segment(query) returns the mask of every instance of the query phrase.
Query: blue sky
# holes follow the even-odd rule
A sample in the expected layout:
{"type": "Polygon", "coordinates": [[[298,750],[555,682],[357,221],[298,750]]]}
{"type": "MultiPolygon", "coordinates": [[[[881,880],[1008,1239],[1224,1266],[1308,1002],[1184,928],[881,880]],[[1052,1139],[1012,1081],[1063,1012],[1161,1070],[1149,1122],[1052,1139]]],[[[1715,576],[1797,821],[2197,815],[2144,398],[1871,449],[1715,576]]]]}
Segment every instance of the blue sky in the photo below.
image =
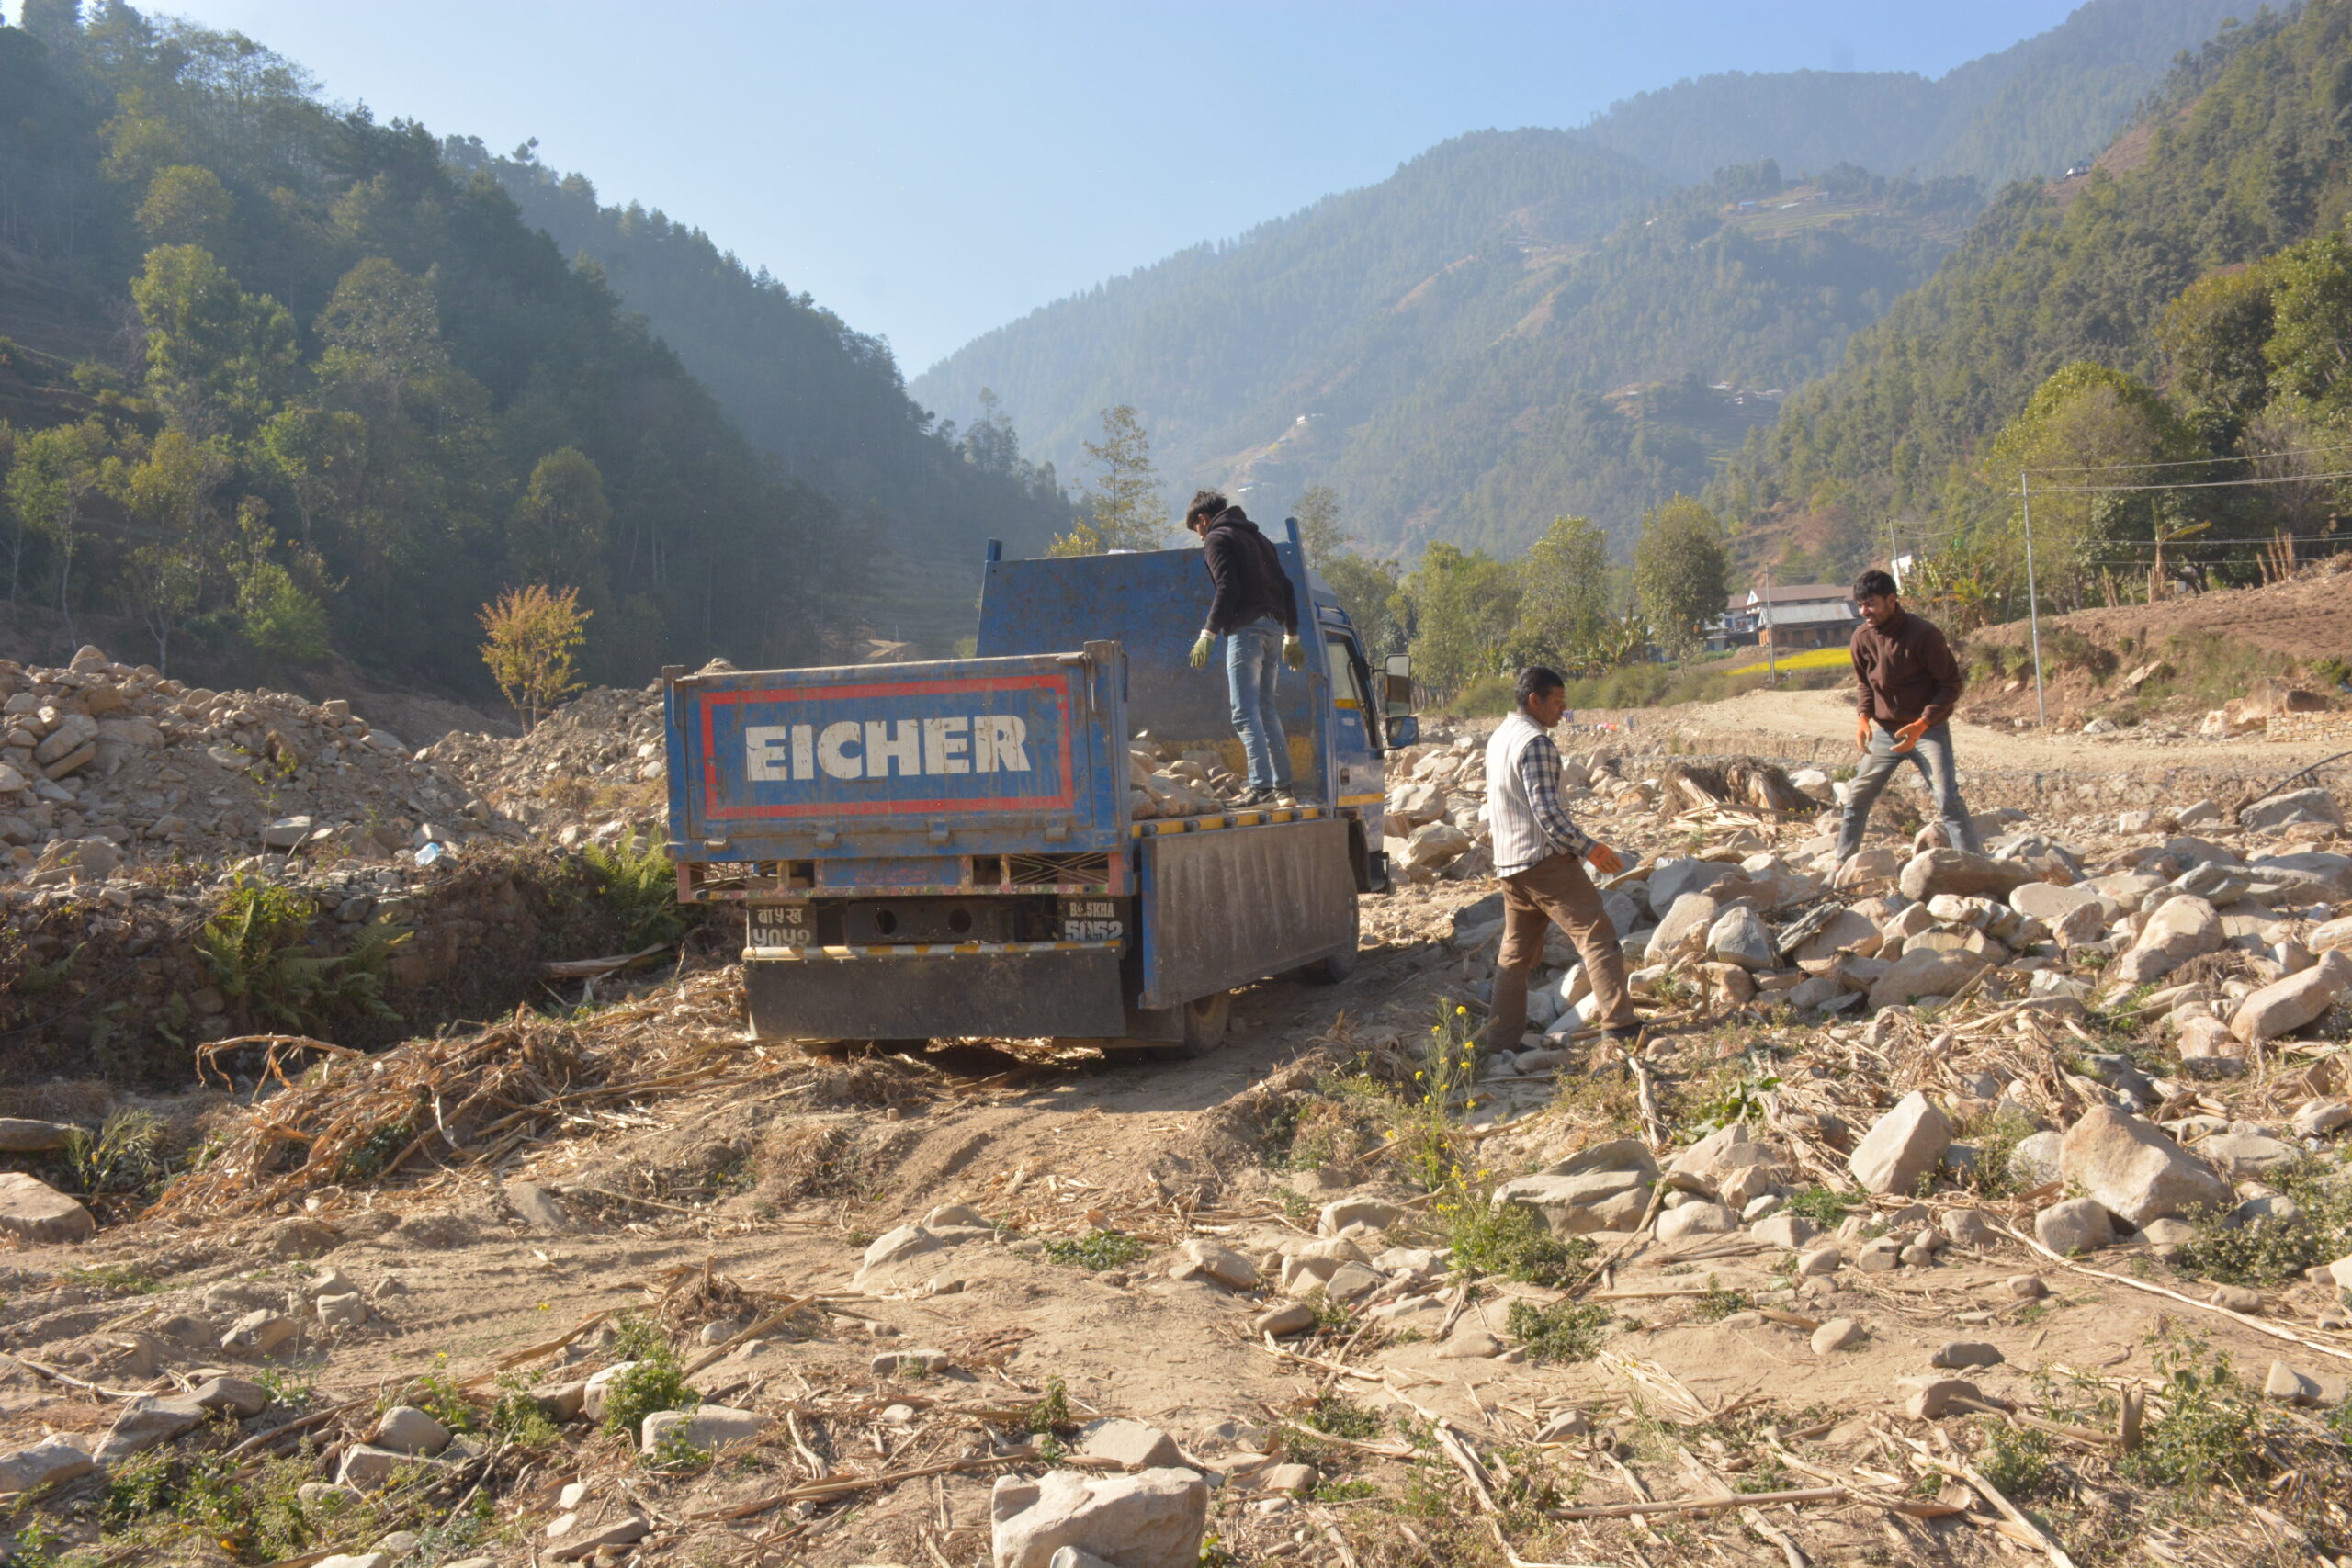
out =
{"type": "Polygon", "coordinates": [[[910,378],[980,332],[1188,244],[1234,235],[1331,192],[1376,181],[1428,145],[1473,129],[1577,125],[1618,97],[1708,72],[1840,66],[1940,73],[2056,24],[2070,0],[1973,0],[1964,6],[1883,0],[1585,0],[1551,4],[1226,3],[777,4],[506,0],[189,0],[152,8],[245,33],[311,68],[331,97],[508,149],[536,135],[544,162],[589,175],[605,201],[639,199],[688,223],[893,344],[910,378]]]}

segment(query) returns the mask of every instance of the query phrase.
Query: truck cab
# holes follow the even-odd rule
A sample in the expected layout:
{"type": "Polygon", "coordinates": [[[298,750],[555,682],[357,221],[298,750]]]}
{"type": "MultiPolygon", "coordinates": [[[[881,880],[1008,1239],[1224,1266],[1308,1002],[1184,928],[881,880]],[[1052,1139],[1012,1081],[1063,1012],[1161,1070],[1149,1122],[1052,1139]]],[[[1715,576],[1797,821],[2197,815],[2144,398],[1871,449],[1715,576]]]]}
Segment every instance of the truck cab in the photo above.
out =
{"type": "Polygon", "coordinates": [[[1299,806],[1145,818],[1129,785],[1137,767],[1211,755],[1242,773],[1221,663],[1195,671],[1187,660],[1212,592],[1196,549],[1008,561],[990,545],[972,659],[782,671],[665,671],[673,855],[682,900],[744,907],[746,988],[754,1035],[803,1040],[1046,1037],[1186,1055],[1216,1045],[1233,988],[1295,969],[1336,979],[1354,962],[1357,896],[1385,887],[1383,757],[1413,739],[1408,669],[1395,660],[1375,676],[1336,595],[1306,567],[1294,523],[1275,547],[1300,594],[1301,634],[1320,654],[1278,680],[1276,704],[1299,806]]]}

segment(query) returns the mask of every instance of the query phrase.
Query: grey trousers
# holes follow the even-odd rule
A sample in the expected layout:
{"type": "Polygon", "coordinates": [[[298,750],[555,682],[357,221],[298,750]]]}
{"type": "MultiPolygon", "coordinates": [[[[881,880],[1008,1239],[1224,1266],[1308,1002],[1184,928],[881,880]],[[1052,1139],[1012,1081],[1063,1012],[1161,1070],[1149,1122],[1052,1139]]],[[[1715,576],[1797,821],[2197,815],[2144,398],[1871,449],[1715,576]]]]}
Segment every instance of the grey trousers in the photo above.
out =
{"type": "Polygon", "coordinates": [[[1869,750],[1851,782],[1843,812],[1837,853],[1840,862],[1860,850],[1872,806],[1905,760],[1917,766],[1927,782],[1938,814],[1955,846],[1980,854],[1983,848],[1957,785],[1956,764],[1948,722],[1927,729],[1908,754],[1894,752],[1895,736],[1888,727],[1873,719],[1869,750]]]}

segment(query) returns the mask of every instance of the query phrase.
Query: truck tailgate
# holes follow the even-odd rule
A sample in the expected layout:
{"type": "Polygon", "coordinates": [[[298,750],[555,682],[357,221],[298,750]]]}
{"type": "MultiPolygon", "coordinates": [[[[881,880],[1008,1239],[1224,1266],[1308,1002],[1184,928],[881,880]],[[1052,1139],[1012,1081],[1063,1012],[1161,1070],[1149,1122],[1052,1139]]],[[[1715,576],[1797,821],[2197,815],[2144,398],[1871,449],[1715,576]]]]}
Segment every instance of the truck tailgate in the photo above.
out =
{"type": "Polygon", "coordinates": [[[684,861],[764,861],[1108,851],[1123,847],[1127,832],[1124,660],[1115,643],[1093,643],[1082,651],[989,659],[684,676],[670,683],[666,712],[673,858],[684,861]]]}

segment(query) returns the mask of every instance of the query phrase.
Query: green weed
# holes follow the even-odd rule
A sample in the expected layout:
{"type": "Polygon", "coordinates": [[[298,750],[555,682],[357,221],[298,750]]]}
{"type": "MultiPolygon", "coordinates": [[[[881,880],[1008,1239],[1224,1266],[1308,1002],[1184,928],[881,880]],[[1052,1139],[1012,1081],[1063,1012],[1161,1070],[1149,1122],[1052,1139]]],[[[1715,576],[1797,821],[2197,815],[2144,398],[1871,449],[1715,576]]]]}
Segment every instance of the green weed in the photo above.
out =
{"type": "Polygon", "coordinates": [[[687,929],[687,913],[677,902],[676,872],[660,843],[633,832],[608,850],[592,843],[583,846],[581,852],[596,877],[598,897],[607,905],[620,926],[624,942],[631,951],[675,941],[687,929]]]}
{"type": "Polygon", "coordinates": [[[1702,1322],[1716,1322],[1736,1313],[1754,1310],[1756,1303],[1753,1297],[1746,1292],[1719,1286],[1715,1276],[1710,1274],[1707,1279],[1706,1290],[1695,1300],[1692,1314],[1702,1322]]]}
{"type": "Polygon", "coordinates": [[[1507,1317],[1507,1332],[1525,1348],[1531,1359],[1537,1362],[1577,1361],[1589,1360],[1597,1353],[1612,1314],[1599,1303],[1564,1303],[1540,1308],[1524,1300],[1511,1303],[1507,1317]]]}
{"type": "Polygon", "coordinates": [[[1466,1206],[1456,1222],[1450,1245],[1455,1268],[1468,1273],[1498,1275],[1516,1281],[1551,1287],[1561,1285],[1597,1251],[1595,1244],[1587,1237],[1555,1238],[1536,1211],[1516,1203],[1466,1206]]]}
{"type": "Polygon", "coordinates": [[[1046,1255],[1055,1262],[1097,1271],[1123,1268],[1139,1261],[1150,1252],[1152,1245],[1143,1239],[1107,1230],[1095,1230],[1083,1236],[1051,1240],[1044,1244],[1046,1255]]]}
{"type": "Polygon", "coordinates": [[[1858,1204],[1860,1200],[1824,1187],[1809,1187],[1791,1195],[1786,1203],[1787,1211],[1811,1220],[1826,1230],[1841,1224],[1850,1209],[1858,1204]]]}
{"type": "Polygon", "coordinates": [[[81,1192],[92,1196],[138,1192],[145,1190],[166,1172],[163,1152],[167,1128],[164,1118],[149,1111],[123,1107],[109,1113],[96,1134],[78,1126],[68,1130],[63,1157],[81,1192]]]}
{"type": "Polygon", "coordinates": [[[637,1318],[623,1321],[616,1347],[632,1364],[606,1385],[602,1419],[604,1430],[636,1438],[645,1416],[659,1411],[691,1409],[699,1403],[700,1394],[687,1384],[674,1349],[655,1326],[637,1318]]]}
{"type": "Polygon", "coordinates": [[[304,941],[317,911],[309,898],[271,882],[243,882],[229,889],[196,940],[197,952],[209,979],[241,1019],[309,1032],[337,1017],[354,1014],[395,1021],[399,1015],[382,999],[383,974],[393,951],[412,934],[380,919],[356,929],[350,947],[341,954],[318,952],[304,941]]]}

